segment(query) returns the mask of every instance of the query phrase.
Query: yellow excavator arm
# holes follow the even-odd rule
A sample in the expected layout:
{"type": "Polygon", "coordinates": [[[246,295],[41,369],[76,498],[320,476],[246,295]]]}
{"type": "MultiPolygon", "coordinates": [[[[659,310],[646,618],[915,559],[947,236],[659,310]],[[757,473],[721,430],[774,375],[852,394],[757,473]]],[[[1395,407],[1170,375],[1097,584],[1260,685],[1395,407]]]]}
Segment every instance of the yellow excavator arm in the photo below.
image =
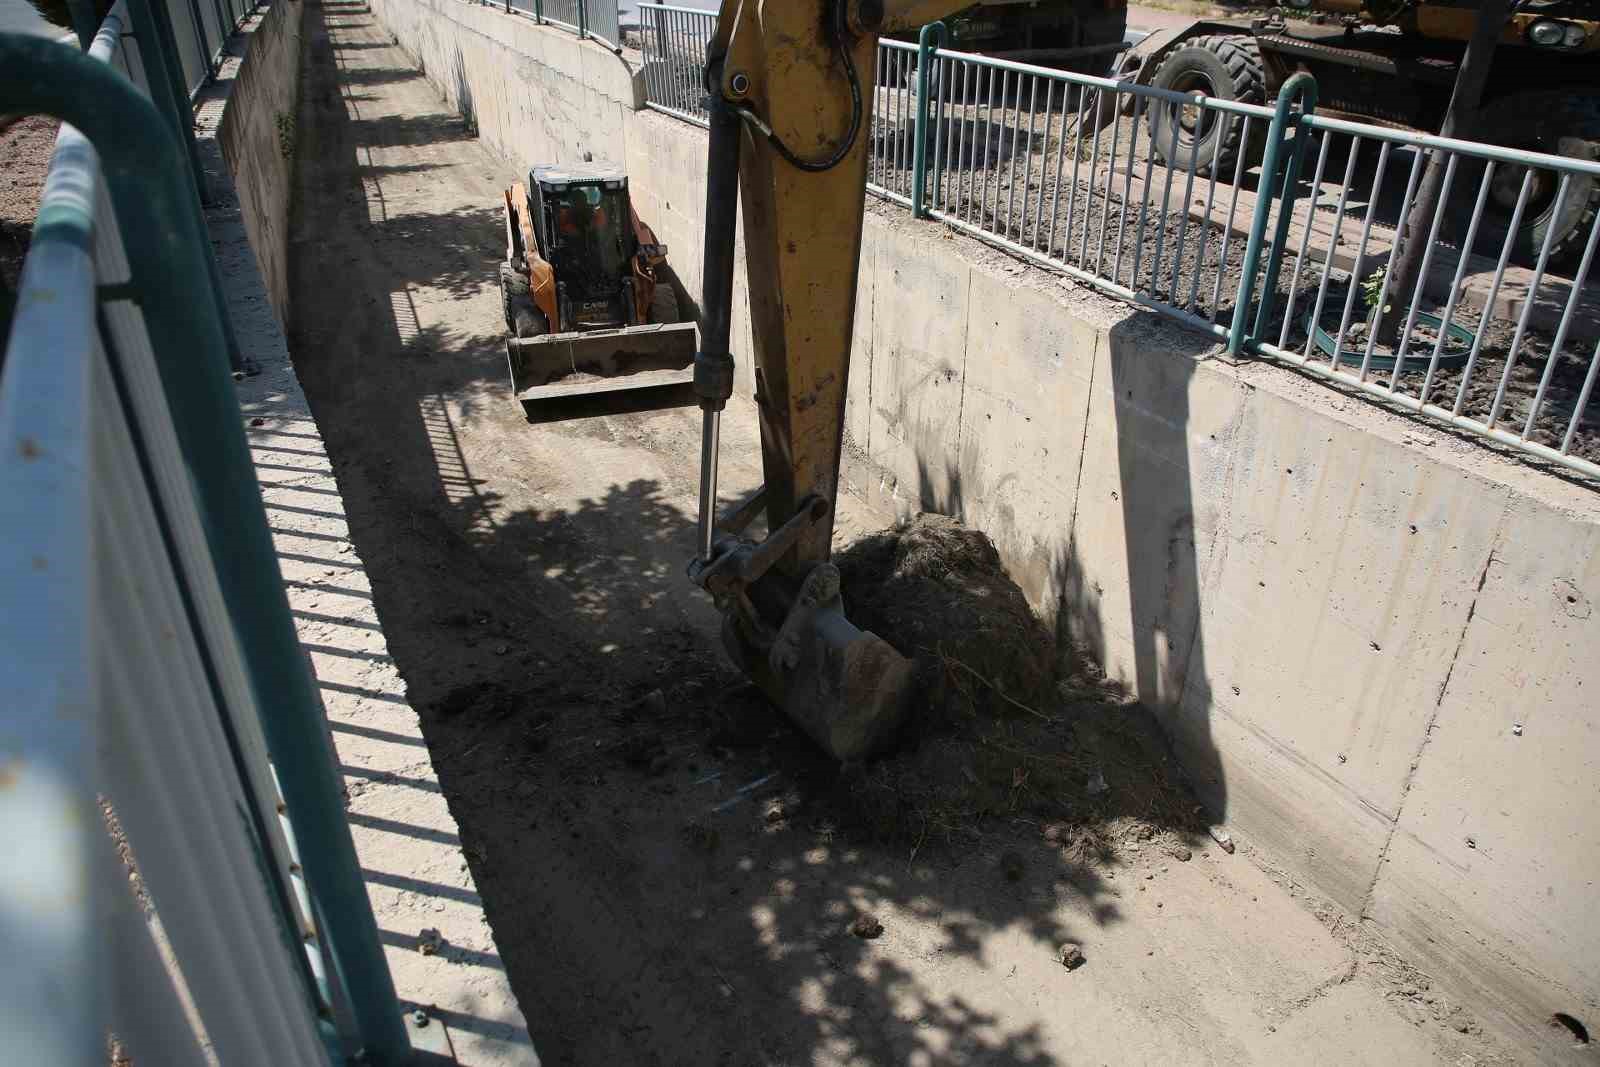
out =
{"type": "Polygon", "coordinates": [[[864,757],[888,743],[905,712],[912,665],[877,636],[857,630],[843,615],[837,572],[828,561],[838,483],[855,297],[860,254],[876,51],[880,32],[913,28],[968,4],[949,0],[724,0],[706,64],[710,119],[701,350],[696,357],[696,390],[704,413],[698,554],[689,572],[723,610],[725,643],[746,672],[826,749],[841,760],[864,757]],[[733,386],[733,362],[729,350],[736,208],[741,201],[765,484],[760,496],[721,522],[715,514],[720,417],[733,386]],[[743,533],[764,509],[768,533],[758,542],[743,533]]]}

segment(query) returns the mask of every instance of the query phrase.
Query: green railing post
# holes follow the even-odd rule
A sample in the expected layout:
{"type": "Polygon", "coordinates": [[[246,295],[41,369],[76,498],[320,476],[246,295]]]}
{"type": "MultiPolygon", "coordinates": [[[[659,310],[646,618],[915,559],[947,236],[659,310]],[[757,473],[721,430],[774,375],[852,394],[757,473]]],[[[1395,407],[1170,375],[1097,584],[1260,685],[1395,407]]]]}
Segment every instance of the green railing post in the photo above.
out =
{"type": "Polygon", "coordinates": [[[1311,137],[1311,130],[1303,120],[1313,112],[1318,101],[1318,88],[1312,75],[1306,74],[1300,89],[1299,108],[1294,117],[1294,136],[1279,193],[1279,209],[1264,275],[1263,293],[1249,337],[1243,339],[1246,344],[1257,342],[1267,333],[1277,300],[1276,283],[1280,272],[1298,190],[1298,182],[1311,137]]]}
{"type": "Polygon", "coordinates": [[[47,38],[0,33],[0,95],[16,113],[51,115],[78,128],[97,150],[129,258],[136,292],[227,610],[234,627],[283,797],[298,838],[306,882],[328,922],[327,932],[364,1045],[365,1062],[385,1067],[409,1063],[410,1046],[345,814],[342,782],[331,757],[323,712],[291,616],[232,381],[224,361],[224,310],[209,285],[210,241],[181,169],[182,149],[165,116],[120,72],[47,38]]]}
{"type": "Polygon", "coordinates": [[[943,22],[935,21],[924,25],[919,32],[916,82],[917,98],[914,116],[914,128],[912,198],[913,218],[926,217],[926,180],[930,82],[929,73],[933,60],[933,51],[943,47],[946,39],[946,28],[943,22]]]}
{"type": "Polygon", "coordinates": [[[579,39],[586,39],[588,35],[587,28],[587,0],[578,0],[579,39]]]}
{"type": "MultiPolygon", "coordinates": [[[[184,145],[191,183],[196,193],[195,214],[203,222],[202,208],[212,202],[193,132],[193,113],[177,59],[177,50],[167,10],[163,4],[149,0],[128,0],[128,10],[134,24],[134,36],[141,44],[140,53],[152,99],[163,113],[184,145]],[[169,88],[167,94],[160,91],[163,83],[169,88]]],[[[208,242],[206,260],[211,287],[218,306],[223,311],[222,322],[224,338],[232,369],[250,375],[260,372],[254,362],[243,357],[228,316],[220,276],[208,242]]]]}
{"type": "Polygon", "coordinates": [[[194,137],[189,96],[178,59],[179,54],[168,14],[164,6],[147,0],[129,0],[128,9],[133,25],[133,34],[140,46],[140,60],[144,67],[151,99],[180,138],[189,162],[190,176],[200,202],[207,205],[210,201],[194,137]]]}
{"type": "MultiPolygon", "coordinates": [[[[240,20],[232,16],[231,12],[225,11],[222,0],[212,0],[221,29],[222,43],[219,47],[219,55],[224,55],[227,41],[235,30],[240,20]]],[[[219,57],[218,67],[219,71],[222,61],[219,57]]]]}
{"type": "Polygon", "coordinates": [[[543,0],[534,0],[534,15],[536,23],[542,25],[544,21],[542,12],[543,6],[543,0]]]}
{"type": "MultiPolygon", "coordinates": [[[[200,52],[205,71],[204,83],[209,84],[214,82],[220,63],[220,56],[222,45],[226,40],[227,34],[226,24],[219,21],[219,33],[221,37],[215,53],[213,53],[206,31],[198,0],[189,0],[188,6],[195,29],[195,33],[200,45],[200,52]]],[[[166,14],[170,20],[170,10],[166,14]]]]}
{"type": "MultiPolygon", "coordinates": [[[[1297,127],[1296,141],[1291,147],[1283,185],[1284,201],[1279,220],[1279,230],[1285,230],[1287,216],[1291,214],[1300,161],[1303,157],[1305,141],[1291,112],[1297,100],[1307,112],[1315,106],[1317,91],[1315,80],[1304,72],[1291,76],[1280,89],[1268,133],[1261,167],[1257,199],[1247,242],[1227,343],[1228,354],[1235,358],[1241,353],[1245,340],[1245,327],[1251,299],[1259,272],[1260,259],[1269,213],[1279,185],[1280,162],[1284,157],[1285,132],[1291,124],[1297,127]]],[[[1281,239],[1274,241],[1273,263],[1281,262],[1281,239]]],[[[1270,288],[1276,281],[1270,272],[1267,283],[1270,288]]],[[[1258,315],[1257,330],[1262,321],[1258,315]]]]}

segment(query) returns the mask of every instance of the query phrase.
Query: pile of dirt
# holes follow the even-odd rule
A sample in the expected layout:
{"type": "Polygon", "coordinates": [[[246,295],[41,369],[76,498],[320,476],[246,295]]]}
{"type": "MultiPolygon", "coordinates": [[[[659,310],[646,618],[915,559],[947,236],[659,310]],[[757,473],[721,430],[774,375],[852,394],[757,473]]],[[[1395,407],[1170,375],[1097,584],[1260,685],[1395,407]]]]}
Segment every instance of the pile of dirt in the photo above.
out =
{"type": "Polygon", "coordinates": [[[845,827],[877,840],[913,843],[974,838],[988,826],[1021,819],[1037,823],[1046,836],[1080,862],[1108,858],[1120,840],[1204,829],[1196,807],[1149,712],[1085,668],[1065,666],[1052,633],[1034,614],[986,536],[944,516],[922,515],[891,529],[867,536],[837,554],[847,613],[856,625],[877,633],[918,664],[917,702],[893,754],[865,766],[845,768],[833,792],[833,807],[845,827]]]}
{"type": "Polygon", "coordinates": [[[841,575],[846,614],[857,626],[877,633],[920,665],[922,694],[927,706],[920,719],[927,725],[950,723],[971,716],[993,718],[1035,707],[1046,698],[1054,681],[1055,642],[1002,567],[996,548],[986,536],[944,516],[927,514],[855,542],[834,559],[841,575]]]}

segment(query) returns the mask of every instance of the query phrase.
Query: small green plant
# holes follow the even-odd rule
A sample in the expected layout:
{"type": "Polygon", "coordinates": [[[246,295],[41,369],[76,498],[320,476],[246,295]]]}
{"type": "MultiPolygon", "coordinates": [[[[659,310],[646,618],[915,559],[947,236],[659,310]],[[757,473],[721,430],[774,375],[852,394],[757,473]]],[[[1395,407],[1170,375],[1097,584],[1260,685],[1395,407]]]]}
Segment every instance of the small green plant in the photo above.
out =
{"type": "Polygon", "coordinates": [[[296,132],[296,122],[293,114],[280,111],[276,114],[275,121],[277,131],[280,154],[286,160],[292,159],[295,150],[296,132]]]}
{"type": "Polygon", "coordinates": [[[1379,268],[1359,285],[1365,306],[1370,309],[1376,307],[1382,295],[1387,271],[1387,266],[1379,268]]]}

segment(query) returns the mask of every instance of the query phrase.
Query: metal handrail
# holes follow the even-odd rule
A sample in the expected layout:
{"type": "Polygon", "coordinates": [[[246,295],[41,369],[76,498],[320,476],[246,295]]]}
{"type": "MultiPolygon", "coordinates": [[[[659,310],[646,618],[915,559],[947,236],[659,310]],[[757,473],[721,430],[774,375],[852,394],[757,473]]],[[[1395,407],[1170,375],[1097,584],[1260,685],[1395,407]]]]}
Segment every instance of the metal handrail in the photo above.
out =
{"type": "Polygon", "coordinates": [[[1305,117],[1304,124],[1313,129],[1342,133],[1368,140],[1413,147],[1419,149],[1434,149],[1481,159],[1600,177],[1600,163],[1575,157],[1555,155],[1378,126],[1318,114],[1305,117]]]}
{"type": "MultiPolygon", "coordinates": [[[[310,677],[289,609],[229,370],[223,308],[208,271],[210,249],[177,135],[149,97],[105,62],[121,33],[121,3],[87,55],[44,38],[0,34],[0,96],[9,112],[52,115],[83,134],[95,150],[133,268],[124,298],[138,302],[178,443],[185,457],[201,525],[286,805],[300,841],[305,877],[316,901],[369,1061],[391,1065],[403,1062],[410,1049],[343,808],[343,788],[327,745],[320,700],[310,677]]],[[[36,233],[41,255],[56,247],[83,243],[78,234],[87,224],[51,200],[41,211],[36,233]]],[[[161,40],[144,38],[141,51],[148,63],[157,60],[161,40]]],[[[24,293],[17,320],[33,312],[24,293]]]]}

